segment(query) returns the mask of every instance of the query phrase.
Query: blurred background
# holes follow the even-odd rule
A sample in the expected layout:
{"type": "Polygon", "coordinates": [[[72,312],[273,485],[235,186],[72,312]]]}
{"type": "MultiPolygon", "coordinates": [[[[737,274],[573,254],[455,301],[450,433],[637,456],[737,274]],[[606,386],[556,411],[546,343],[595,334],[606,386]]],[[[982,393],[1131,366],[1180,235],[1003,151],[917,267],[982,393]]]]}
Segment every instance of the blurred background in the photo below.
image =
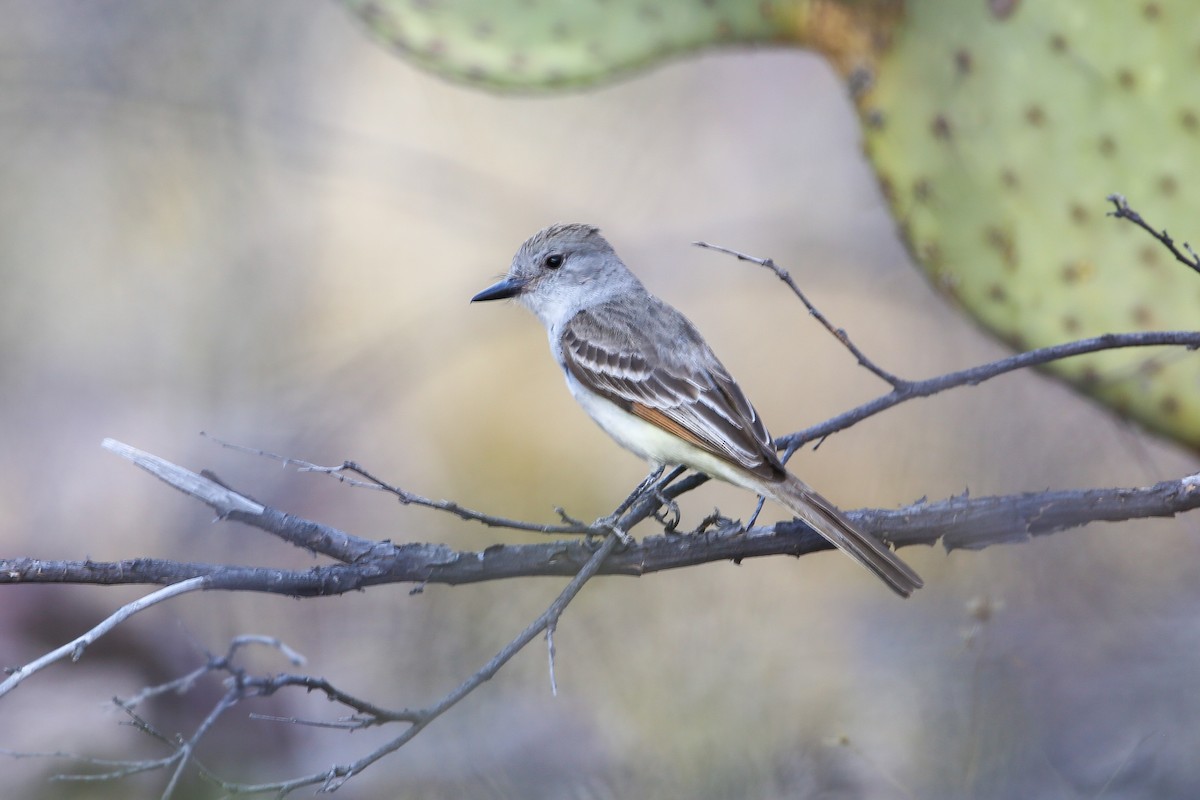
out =
{"type": "MultiPolygon", "coordinates": [[[[858,145],[857,124],[842,87],[822,60],[802,52],[757,50],[706,55],[585,93],[547,98],[489,96],[432,78],[375,46],[337,5],[322,0],[242,2],[0,0],[0,435],[0,553],[102,561],[139,556],[303,568],[316,560],[250,528],[213,522],[211,512],[99,448],[107,435],[222,479],[268,504],[367,536],[477,548],[530,538],[473,525],[219,447],[198,432],[324,464],[352,459],[408,490],[508,516],[553,522],[555,505],[582,519],[606,514],[646,472],[574,407],[536,321],[520,308],[466,302],[502,272],[522,239],[555,220],[597,223],[646,284],[694,319],[778,435],[880,395],[887,388],[855,364],[769,272],[689,245],[699,238],[777,260],[868,355],[903,377],[924,378],[1007,354],[948,306],[911,266],[858,145]]],[[[904,603],[837,554],[716,564],[649,577],[596,579],[567,611],[556,634],[558,697],[551,696],[544,645],[534,645],[417,740],[341,789],[345,797],[881,797],[1183,797],[1200,791],[1195,677],[1200,656],[1198,518],[1096,527],[978,553],[903,550],[928,586],[904,603]]],[[[565,581],[540,579],[455,588],[394,586],[322,601],[221,594],[185,597],[137,616],[72,664],[57,664],[0,701],[0,748],[112,758],[164,756],[166,749],[106,703],[181,674],[243,632],[279,636],[309,658],[305,670],[385,706],[425,706],[467,677],[549,603],[565,581]]],[[[1197,470],[1196,454],[1160,444],[1041,375],[1026,373],[902,406],[796,456],[794,469],[843,507],[898,506],[924,497],[1145,484],[1197,470]]],[[[234,709],[203,743],[199,759],[222,776],[254,782],[290,777],[356,758],[399,731],[343,732],[248,719],[248,711],[329,720],[340,711],[319,698],[288,695],[234,709]]],[[[85,631],[143,588],[5,587],[0,592],[0,664],[19,665],[85,631]]],[[[2,761],[13,797],[157,796],[163,775],[84,786],[46,781],[78,763],[45,758],[2,761]]],[[[190,735],[221,691],[214,679],[144,709],[161,733],[190,735]]],[[[714,509],[746,519],[755,504],[743,491],[709,485],[683,501],[685,527],[714,509]]],[[[278,653],[253,651],[246,661],[266,672],[290,669],[278,653]]],[[[183,796],[212,797],[212,787],[192,778],[183,796]]]]}

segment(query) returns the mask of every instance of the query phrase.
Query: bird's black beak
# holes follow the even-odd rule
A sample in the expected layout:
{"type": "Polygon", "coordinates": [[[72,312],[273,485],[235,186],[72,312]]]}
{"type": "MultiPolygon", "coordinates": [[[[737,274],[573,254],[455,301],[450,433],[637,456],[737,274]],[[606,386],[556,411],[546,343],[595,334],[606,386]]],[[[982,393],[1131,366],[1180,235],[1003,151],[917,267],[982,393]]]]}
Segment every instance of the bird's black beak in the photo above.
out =
{"type": "Polygon", "coordinates": [[[496,300],[510,298],[520,294],[528,283],[528,279],[505,278],[475,295],[471,298],[471,302],[496,300]]]}

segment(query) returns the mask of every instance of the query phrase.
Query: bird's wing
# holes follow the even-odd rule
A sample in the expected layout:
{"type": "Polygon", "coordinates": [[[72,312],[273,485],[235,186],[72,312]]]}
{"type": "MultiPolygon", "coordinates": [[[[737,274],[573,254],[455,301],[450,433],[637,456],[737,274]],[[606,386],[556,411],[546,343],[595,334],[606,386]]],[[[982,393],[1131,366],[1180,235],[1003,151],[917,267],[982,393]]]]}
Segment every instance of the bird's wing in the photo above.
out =
{"type": "Polygon", "coordinates": [[[776,454],[764,424],[735,381],[683,315],[664,305],[655,305],[650,330],[637,327],[647,319],[632,320],[620,307],[604,306],[580,311],[563,328],[560,341],[564,366],[583,386],[627,411],[759,477],[776,482],[787,475],[776,454]],[[663,348],[672,348],[674,352],[664,353],[663,348]]]}

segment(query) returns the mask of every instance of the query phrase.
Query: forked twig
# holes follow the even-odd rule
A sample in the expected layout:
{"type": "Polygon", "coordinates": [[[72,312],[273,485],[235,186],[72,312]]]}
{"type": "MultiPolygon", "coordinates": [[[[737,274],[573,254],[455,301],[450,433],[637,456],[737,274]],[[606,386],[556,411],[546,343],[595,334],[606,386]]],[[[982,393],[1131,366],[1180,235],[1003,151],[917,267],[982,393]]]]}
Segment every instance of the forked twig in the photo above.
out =
{"type": "Polygon", "coordinates": [[[1166,230],[1158,231],[1148,224],[1138,212],[1130,207],[1125,197],[1119,194],[1111,194],[1107,198],[1114,206],[1114,210],[1108,212],[1108,216],[1129,221],[1146,231],[1172,253],[1177,260],[1194,270],[1200,273],[1200,257],[1187,242],[1183,242],[1182,249],[1186,254],[1179,249],[1166,230]]]}

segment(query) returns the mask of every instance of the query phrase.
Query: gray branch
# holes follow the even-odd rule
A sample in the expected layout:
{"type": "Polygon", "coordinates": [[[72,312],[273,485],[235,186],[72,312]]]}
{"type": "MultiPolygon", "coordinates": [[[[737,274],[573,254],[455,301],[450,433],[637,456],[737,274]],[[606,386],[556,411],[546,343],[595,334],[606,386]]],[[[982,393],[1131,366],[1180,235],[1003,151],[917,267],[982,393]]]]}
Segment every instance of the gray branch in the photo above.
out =
{"type": "MultiPolygon", "coordinates": [[[[155,584],[163,585],[198,577],[208,578],[206,589],[262,592],[304,597],[329,596],[389,583],[460,584],[534,576],[576,576],[596,550],[587,538],[522,545],[496,544],[481,550],[459,551],[439,544],[399,544],[361,539],[324,525],[260,505],[260,513],[237,511],[226,516],[279,536],[285,541],[323,553],[358,554],[353,558],[300,571],[143,558],[112,562],[39,560],[30,558],[0,559],[0,583],[155,584]]],[[[979,549],[1098,522],[1172,516],[1200,507],[1200,473],[1146,487],[1057,491],[986,497],[956,497],[937,502],[922,502],[896,510],[866,509],[846,512],[863,530],[899,547],[940,543],[947,549],[979,549]]],[[[699,532],[650,536],[608,556],[596,574],[635,576],[710,562],[779,555],[798,556],[831,548],[828,542],[798,520],[745,530],[734,520],[720,520],[712,527],[699,532]]],[[[143,453],[138,463],[181,490],[201,499],[211,496],[208,479],[143,453]],[[182,472],[187,479],[172,482],[182,472]]],[[[611,531],[604,523],[594,527],[598,537],[611,531]]],[[[647,513],[636,504],[626,518],[647,513]]]]}

